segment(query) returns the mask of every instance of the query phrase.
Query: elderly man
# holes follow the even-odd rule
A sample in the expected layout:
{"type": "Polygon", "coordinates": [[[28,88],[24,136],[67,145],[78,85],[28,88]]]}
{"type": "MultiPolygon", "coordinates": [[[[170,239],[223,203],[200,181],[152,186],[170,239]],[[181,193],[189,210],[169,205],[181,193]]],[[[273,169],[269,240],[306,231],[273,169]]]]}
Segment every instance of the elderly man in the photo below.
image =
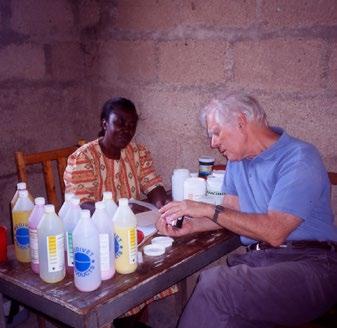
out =
{"type": "Polygon", "coordinates": [[[233,94],[221,100],[215,100],[203,110],[202,115],[211,139],[211,146],[218,149],[228,160],[226,176],[223,187],[226,194],[223,206],[218,206],[192,201],[172,202],[162,207],[160,219],[157,224],[159,230],[166,235],[177,236],[193,232],[226,228],[240,235],[242,243],[247,246],[245,254],[228,256],[227,266],[220,266],[202,272],[197,285],[180,319],[179,327],[273,327],[277,325],[296,325],[310,320],[320,315],[337,301],[337,229],[333,224],[333,215],[330,205],[330,186],[327,174],[319,154],[314,146],[290,136],[283,129],[268,126],[265,112],[254,98],[244,94],[233,94]],[[171,226],[170,222],[184,215],[188,217],[180,230],[171,226]]]}

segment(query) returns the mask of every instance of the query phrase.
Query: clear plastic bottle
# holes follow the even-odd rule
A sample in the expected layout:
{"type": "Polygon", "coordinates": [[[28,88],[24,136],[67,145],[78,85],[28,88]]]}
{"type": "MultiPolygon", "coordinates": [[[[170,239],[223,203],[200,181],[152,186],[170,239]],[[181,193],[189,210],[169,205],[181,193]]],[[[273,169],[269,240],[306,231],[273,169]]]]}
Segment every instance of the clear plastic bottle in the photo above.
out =
{"type": "Polygon", "coordinates": [[[73,256],[73,245],[72,234],[74,229],[79,221],[81,216],[80,199],[77,197],[72,197],[70,200],[70,205],[63,218],[61,218],[63,222],[65,231],[65,240],[66,262],[66,272],[72,275],[74,271],[73,256]]]}
{"type": "Polygon", "coordinates": [[[28,220],[35,204],[29,199],[27,190],[20,190],[18,199],[15,204],[12,212],[13,226],[13,231],[15,247],[15,254],[18,261],[27,263],[31,261],[30,253],[29,240],[29,235],[28,220]]]}
{"type": "Polygon", "coordinates": [[[95,211],[92,217],[92,219],[99,233],[100,255],[100,262],[101,276],[102,280],[106,280],[111,278],[115,272],[115,259],[114,234],[114,230],[112,218],[109,217],[106,211],[105,203],[102,201],[95,203],[95,211]]]}
{"type": "MultiPolygon", "coordinates": [[[[25,182],[21,182],[17,183],[17,189],[11,201],[11,209],[13,209],[15,204],[18,199],[19,195],[19,191],[22,190],[27,190],[27,186],[25,182]]],[[[33,198],[29,192],[28,190],[28,197],[33,203],[33,198]]]]}
{"type": "Polygon", "coordinates": [[[63,219],[67,211],[70,207],[70,201],[75,195],[74,193],[68,192],[70,193],[65,193],[64,200],[65,198],[64,202],[61,207],[58,213],[58,216],[62,219],[63,219]]]}
{"type": "Polygon", "coordinates": [[[108,214],[109,218],[113,218],[116,211],[117,210],[117,206],[112,197],[112,192],[108,191],[104,191],[106,192],[103,192],[103,201],[105,205],[105,208],[108,214]]]}
{"type": "Polygon", "coordinates": [[[41,220],[44,213],[45,198],[41,197],[36,197],[34,203],[35,201],[35,205],[31,214],[28,221],[29,231],[30,251],[31,259],[31,267],[32,271],[38,274],[39,272],[39,268],[38,245],[38,241],[37,228],[40,221],[41,220]]]}
{"type": "Polygon", "coordinates": [[[134,272],[137,268],[137,230],[136,232],[137,221],[136,217],[128,205],[128,198],[120,198],[119,201],[119,206],[116,212],[114,217],[115,235],[115,258],[116,256],[115,267],[117,272],[122,274],[126,274],[134,272]]]}
{"type": "Polygon", "coordinates": [[[48,283],[56,283],[62,280],[65,276],[64,242],[64,229],[62,220],[56,215],[54,205],[45,205],[45,209],[44,214],[38,226],[38,246],[39,254],[40,276],[42,280],[48,283]]]}
{"type": "Polygon", "coordinates": [[[81,217],[73,232],[74,265],[74,283],[77,289],[84,292],[89,292],[97,289],[101,285],[101,280],[99,246],[99,234],[95,225],[90,218],[90,210],[81,210],[81,217]]]}

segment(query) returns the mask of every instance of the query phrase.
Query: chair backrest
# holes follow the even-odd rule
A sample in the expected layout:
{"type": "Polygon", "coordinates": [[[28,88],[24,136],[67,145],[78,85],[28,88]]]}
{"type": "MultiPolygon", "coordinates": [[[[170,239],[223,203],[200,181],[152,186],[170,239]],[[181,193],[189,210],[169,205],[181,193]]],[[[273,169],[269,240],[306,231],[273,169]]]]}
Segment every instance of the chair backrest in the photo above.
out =
{"type": "Polygon", "coordinates": [[[42,152],[32,153],[25,153],[18,150],[15,154],[17,168],[18,180],[27,183],[27,173],[26,169],[28,165],[40,164],[42,165],[42,169],[47,197],[48,202],[55,205],[57,209],[63,200],[58,201],[54,176],[53,169],[53,161],[56,161],[57,177],[59,184],[61,193],[61,197],[63,197],[65,188],[63,178],[64,171],[66,167],[67,163],[67,159],[77,148],[85,143],[85,140],[80,140],[77,145],[72,146],[64,148],[56,149],[42,152]]]}

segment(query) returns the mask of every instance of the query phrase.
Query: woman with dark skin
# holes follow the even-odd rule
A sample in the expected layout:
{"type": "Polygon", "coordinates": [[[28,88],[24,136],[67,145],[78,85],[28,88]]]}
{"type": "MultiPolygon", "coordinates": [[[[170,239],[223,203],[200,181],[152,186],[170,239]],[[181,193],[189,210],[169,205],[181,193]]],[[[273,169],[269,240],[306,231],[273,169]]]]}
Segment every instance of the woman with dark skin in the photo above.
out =
{"type": "Polygon", "coordinates": [[[101,123],[102,129],[99,134],[100,138],[85,145],[80,148],[73,154],[69,157],[67,166],[64,177],[66,188],[66,192],[74,192],[76,196],[81,198],[81,207],[93,209],[95,202],[101,200],[103,191],[112,191],[115,201],[122,197],[131,198],[140,198],[141,193],[145,193],[149,201],[159,208],[165,204],[166,200],[166,192],[162,185],[161,178],[155,173],[149,151],[143,145],[138,145],[131,141],[135,134],[139,118],[134,105],[131,101],[124,98],[114,98],[109,100],[104,104],[101,115],[101,123]]]}

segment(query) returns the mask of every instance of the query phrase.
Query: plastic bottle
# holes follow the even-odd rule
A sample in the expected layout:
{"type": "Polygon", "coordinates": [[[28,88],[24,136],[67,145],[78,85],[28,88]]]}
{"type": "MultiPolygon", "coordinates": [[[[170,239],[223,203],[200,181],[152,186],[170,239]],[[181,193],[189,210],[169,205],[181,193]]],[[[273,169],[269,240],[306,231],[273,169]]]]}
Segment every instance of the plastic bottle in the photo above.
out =
{"type": "Polygon", "coordinates": [[[182,201],[184,198],[184,182],[190,175],[190,173],[188,169],[180,168],[182,169],[174,169],[172,177],[172,196],[173,200],[178,201],[182,201]]]}
{"type": "Polygon", "coordinates": [[[31,214],[29,217],[28,223],[29,231],[30,250],[31,260],[31,268],[33,272],[38,273],[39,273],[39,267],[38,246],[38,242],[37,227],[44,213],[45,198],[41,197],[36,197],[34,203],[35,201],[35,205],[31,214]]]}
{"type": "Polygon", "coordinates": [[[114,230],[112,218],[109,217],[106,211],[105,203],[102,201],[95,203],[95,211],[92,217],[92,219],[98,231],[99,235],[100,264],[101,276],[102,280],[106,280],[111,278],[115,272],[115,259],[114,234],[114,230]]]}
{"type": "Polygon", "coordinates": [[[33,202],[29,199],[27,190],[20,190],[18,199],[15,204],[12,212],[13,226],[13,231],[15,246],[15,254],[18,261],[23,262],[30,262],[31,258],[30,255],[29,240],[29,236],[28,219],[34,206],[33,202]]]}
{"type": "Polygon", "coordinates": [[[38,226],[38,246],[39,254],[40,276],[42,280],[48,283],[55,283],[61,281],[65,276],[64,242],[64,229],[62,220],[56,215],[54,205],[45,205],[45,210],[42,218],[38,226]]]}
{"type": "Polygon", "coordinates": [[[64,200],[65,198],[64,202],[61,207],[58,213],[59,217],[62,219],[63,219],[67,211],[70,207],[70,200],[76,195],[73,193],[65,193],[64,200]]]}
{"type": "MultiPolygon", "coordinates": [[[[25,182],[21,182],[17,183],[17,189],[11,201],[11,209],[13,209],[15,204],[18,199],[19,195],[19,191],[22,190],[27,190],[27,186],[25,182]]],[[[29,192],[28,190],[28,197],[33,203],[33,198],[29,192]]]]}
{"type": "Polygon", "coordinates": [[[103,192],[103,201],[105,205],[106,212],[107,212],[110,219],[113,219],[115,213],[117,209],[117,206],[112,197],[112,192],[108,191],[104,191],[106,192],[103,192]]]}
{"type": "Polygon", "coordinates": [[[115,258],[116,256],[115,267],[117,272],[122,274],[133,273],[137,268],[137,237],[136,228],[137,222],[136,217],[129,207],[127,198],[120,198],[119,201],[119,206],[116,212],[114,217],[115,233],[115,258]]]}
{"type": "Polygon", "coordinates": [[[90,210],[81,210],[81,217],[73,232],[74,265],[74,283],[77,289],[84,292],[89,292],[97,289],[101,283],[101,277],[99,256],[99,234],[95,225],[90,218],[90,210]]]}
{"type": "Polygon", "coordinates": [[[81,216],[80,199],[77,197],[72,197],[70,200],[70,205],[65,214],[64,215],[63,219],[62,219],[65,231],[65,240],[66,262],[66,272],[72,275],[74,270],[73,265],[74,267],[73,260],[74,262],[73,255],[73,238],[72,234],[74,229],[79,221],[81,216]]]}
{"type": "Polygon", "coordinates": [[[190,177],[184,181],[184,199],[188,199],[198,201],[199,198],[205,196],[206,194],[206,183],[205,179],[198,177],[190,177]]]}

